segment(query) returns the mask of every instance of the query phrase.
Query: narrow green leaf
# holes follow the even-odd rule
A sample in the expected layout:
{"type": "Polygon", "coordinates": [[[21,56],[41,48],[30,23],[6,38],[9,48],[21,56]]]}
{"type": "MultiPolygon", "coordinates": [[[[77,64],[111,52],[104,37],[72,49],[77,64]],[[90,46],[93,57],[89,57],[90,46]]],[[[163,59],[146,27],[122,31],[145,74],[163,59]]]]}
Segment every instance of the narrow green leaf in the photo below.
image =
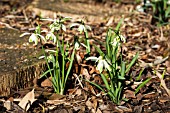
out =
{"type": "Polygon", "coordinates": [[[153,78],[149,78],[147,79],[140,84],[135,91],[135,94],[138,93],[141,88],[145,86],[143,85],[145,85],[153,78]]]}
{"type": "Polygon", "coordinates": [[[124,77],[125,75],[125,62],[123,60],[121,63],[121,77],[124,77]]]}
{"type": "Polygon", "coordinates": [[[107,32],[106,41],[106,52],[109,58],[111,58],[111,51],[110,48],[111,50],[110,45],[110,40],[111,30],[110,28],[107,32]]]}
{"type": "Polygon", "coordinates": [[[136,79],[137,81],[140,80],[142,74],[145,69],[144,67],[140,72],[137,78],[136,79]]]}
{"type": "Polygon", "coordinates": [[[39,77],[41,78],[45,76],[49,73],[55,69],[50,69],[46,71],[39,77]]]}
{"type": "Polygon", "coordinates": [[[135,62],[137,60],[139,53],[137,53],[128,66],[125,72],[126,74],[128,72],[135,62]]]}
{"type": "MultiPolygon", "coordinates": [[[[62,51],[61,49],[62,57],[62,81],[61,85],[63,86],[65,81],[64,78],[65,80],[65,63],[66,65],[65,60],[65,56],[64,43],[64,39],[62,39],[62,51]]],[[[68,43],[67,42],[67,44],[68,44],[68,43]]],[[[67,46],[67,45],[66,44],[66,46],[67,46]]]]}
{"type": "Polygon", "coordinates": [[[103,88],[99,85],[95,83],[88,80],[86,80],[86,81],[95,86],[103,92],[106,93],[103,88]]]}
{"type": "Polygon", "coordinates": [[[102,73],[100,74],[105,85],[108,91],[110,90],[110,87],[108,82],[105,76],[106,75],[103,75],[102,73]]]}
{"type": "Polygon", "coordinates": [[[118,76],[118,79],[121,80],[125,80],[125,77],[123,76],[118,76]]]}
{"type": "Polygon", "coordinates": [[[100,55],[100,56],[104,57],[105,54],[104,53],[101,49],[94,44],[93,45],[97,51],[100,55]]]}
{"type": "Polygon", "coordinates": [[[68,68],[67,71],[65,79],[64,86],[64,88],[68,77],[68,75],[69,75],[73,64],[75,52],[75,48],[74,48],[71,56],[71,60],[68,68]]]}
{"type": "Polygon", "coordinates": [[[165,17],[168,17],[170,13],[170,6],[166,9],[165,13],[165,17]]]}
{"type": "Polygon", "coordinates": [[[121,23],[122,25],[123,19],[124,18],[121,18],[121,19],[117,25],[115,30],[118,31],[120,28],[121,23]]]}

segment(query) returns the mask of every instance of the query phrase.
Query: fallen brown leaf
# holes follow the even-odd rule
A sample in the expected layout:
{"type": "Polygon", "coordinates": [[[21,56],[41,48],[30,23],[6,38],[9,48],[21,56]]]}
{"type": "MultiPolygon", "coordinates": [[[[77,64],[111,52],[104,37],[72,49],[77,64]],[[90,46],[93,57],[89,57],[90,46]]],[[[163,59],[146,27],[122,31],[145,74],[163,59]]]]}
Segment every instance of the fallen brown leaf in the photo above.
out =
{"type": "Polygon", "coordinates": [[[170,96],[170,89],[168,89],[163,78],[162,79],[162,75],[158,72],[156,72],[156,74],[159,78],[162,86],[166,91],[169,96],[170,96]]]}
{"type": "Polygon", "coordinates": [[[125,97],[128,98],[136,98],[135,93],[135,92],[130,90],[126,90],[125,93],[125,97]]]}
{"type": "Polygon", "coordinates": [[[50,77],[46,79],[41,83],[42,88],[43,87],[52,87],[52,77],[50,77]]]}
{"type": "Polygon", "coordinates": [[[30,106],[36,99],[35,100],[34,88],[33,90],[27,93],[19,103],[18,105],[22,108],[26,110],[27,111],[30,107],[30,106]]]}

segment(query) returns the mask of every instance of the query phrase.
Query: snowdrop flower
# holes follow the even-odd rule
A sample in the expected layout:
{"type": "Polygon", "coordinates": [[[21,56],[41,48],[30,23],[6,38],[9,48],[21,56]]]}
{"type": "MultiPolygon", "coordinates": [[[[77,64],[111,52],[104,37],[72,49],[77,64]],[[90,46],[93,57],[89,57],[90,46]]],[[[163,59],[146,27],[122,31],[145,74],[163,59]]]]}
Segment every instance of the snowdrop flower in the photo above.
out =
{"type": "Polygon", "coordinates": [[[36,34],[32,33],[30,37],[29,38],[29,42],[34,42],[36,46],[38,43],[38,36],[37,38],[36,34]]]}
{"type": "Polygon", "coordinates": [[[82,32],[87,32],[87,30],[90,30],[91,32],[91,27],[87,25],[82,24],[84,23],[80,24],[78,23],[74,23],[69,27],[72,28],[78,26],[78,29],[77,29],[82,35],[82,32]]]}
{"type": "MultiPolygon", "coordinates": [[[[53,62],[54,61],[54,57],[51,53],[48,57],[47,55],[47,61],[49,62],[53,62]]],[[[46,56],[41,56],[37,59],[44,59],[45,57],[46,56]]]]}
{"type": "Polygon", "coordinates": [[[57,40],[55,35],[51,32],[50,32],[46,35],[46,39],[49,40],[53,40],[54,44],[55,44],[57,40]]]}
{"type": "Polygon", "coordinates": [[[126,42],[126,38],[122,35],[120,35],[120,38],[123,43],[125,43],[126,42]]]}
{"type": "Polygon", "coordinates": [[[51,54],[48,56],[47,57],[48,62],[53,62],[54,60],[54,56],[51,54]]]}
{"type": "Polygon", "coordinates": [[[29,33],[27,32],[20,35],[20,37],[22,37],[26,35],[30,35],[29,40],[29,42],[34,42],[36,46],[38,43],[38,38],[39,38],[45,42],[46,42],[46,39],[44,38],[45,37],[39,34],[33,33],[29,33]]]}
{"type": "Polygon", "coordinates": [[[120,41],[122,41],[124,44],[126,42],[126,38],[124,36],[120,35],[120,36],[115,37],[113,41],[113,42],[110,43],[114,45],[112,46],[120,45],[120,41]]]}
{"type": "Polygon", "coordinates": [[[104,60],[102,56],[97,57],[99,58],[95,57],[89,57],[85,60],[90,60],[98,62],[96,69],[101,73],[102,73],[103,69],[104,68],[108,70],[109,71],[113,70],[111,68],[111,67],[105,59],[104,60]]]}
{"type": "Polygon", "coordinates": [[[167,3],[169,6],[170,4],[170,0],[168,0],[167,3]]]}
{"type": "Polygon", "coordinates": [[[78,50],[80,46],[79,42],[77,41],[76,40],[74,47],[75,45],[75,49],[78,50]]]}

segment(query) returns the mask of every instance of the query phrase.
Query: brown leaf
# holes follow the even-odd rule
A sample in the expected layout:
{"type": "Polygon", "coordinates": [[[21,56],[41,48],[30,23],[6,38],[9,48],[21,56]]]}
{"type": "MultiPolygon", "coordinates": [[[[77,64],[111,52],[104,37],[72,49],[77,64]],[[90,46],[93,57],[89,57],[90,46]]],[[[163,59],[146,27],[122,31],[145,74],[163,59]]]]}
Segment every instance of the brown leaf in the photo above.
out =
{"type": "Polygon", "coordinates": [[[86,105],[90,110],[93,106],[93,103],[89,100],[87,100],[85,104],[86,104],[86,105]]]}
{"type": "Polygon", "coordinates": [[[78,96],[80,96],[82,94],[82,90],[81,89],[77,89],[75,94],[78,96]]]}
{"type": "Polygon", "coordinates": [[[145,99],[149,99],[157,96],[155,92],[150,92],[152,93],[148,93],[143,96],[145,99]]]}
{"type": "Polygon", "coordinates": [[[169,97],[160,97],[159,100],[161,103],[164,103],[169,101],[170,99],[169,97]]]}
{"type": "Polygon", "coordinates": [[[35,100],[34,88],[33,90],[27,93],[19,103],[18,105],[22,108],[26,110],[27,111],[30,107],[30,106],[36,99],[35,100]]]}
{"type": "Polygon", "coordinates": [[[95,111],[96,111],[98,104],[97,100],[95,96],[92,97],[93,107],[95,111]]]}
{"type": "Polygon", "coordinates": [[[97,113],[102,113],[102,111],[98,108],[96,112],[97,113]]]}
{"type": "Polygon", "coordinates": [[[135,92],[130,90],[126,90],[125,93],[126,98],[136,98],[135,93],[135,92]]]}
{"type": "Polygon", "coordinates": [[[167,72],[170,73],[170,67],[167,67],[167,72]]]}
{"type": "Polygon", "coordinates": [[[93,66],[89,66],[89,71],[90,69],[89,73],[92,74],[95,72],[95,67],[93,66]]]}
{"type": "Polygon", "coordinates": [[[169,96],[170,96],[170,89],[168,89],[163,78],[162,79],[162,75],[158,72],[156,72],[156,74],[159,78],[161,82],[161,84],[166,91],[169,96]]]}
{"type": "Polygon", "coordinates": [[[63,104],[70,105],[70,103],[68,103],[64,100],[47,100],[47,102],[45,103],[50,104],[54,104],[52,105],[56,104],[54,105],[59,105],[63,104]]]}
{"type": "Polygon", "coordinates": [[[143,96],[140,92],[138,95],[137,93],[137,97],[136,95],[138,101],[142,99],[143,97],[143,96]]]}
{"type": "Polygon", "coordinates": [[[114,17],[112,16],[108,21],[106,25],[107,26],[109,26],[113,23],[114,17]]]}
{"type": "Polygon", "coordinates": [[[12,102],[8,100],[4,102],[4,107],[8,110],[13,110],[13,102],[12,102]]]}
{"type": "Polygon", "coordinates": [[[51,80],[52,82],[52,77],[50,77],[46,79],[41,83],[42,88],[43,87],[52,87],[52,83],[51,80]]]}
{"type": "Polygon", "coordinates": [[[80,63],[81,65],[82,60],[81,56],[78,54],[76,54],[76,59],[79,65],[80,63]]]}
{"type": "Polygon", "coordinates": [[[62,95],[54,93],[52,95],[47,98],[50,100],[58,100],[63,99],[67,96],[63,95],[62,95]]]}
{"type": "Polygon", "coordinates": [[[82,67],[81,68],[81,74],[84,75],[87,80],[90,80],[90,76],[87,69],[82,67]]]}

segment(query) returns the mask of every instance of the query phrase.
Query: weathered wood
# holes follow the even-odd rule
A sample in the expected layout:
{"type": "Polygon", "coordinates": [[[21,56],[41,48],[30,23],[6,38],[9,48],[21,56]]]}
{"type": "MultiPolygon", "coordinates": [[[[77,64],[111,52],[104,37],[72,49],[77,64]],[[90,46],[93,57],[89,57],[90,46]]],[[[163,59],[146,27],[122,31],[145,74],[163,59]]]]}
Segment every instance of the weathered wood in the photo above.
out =
{"type": "Polygon", "coordinates": [[[6,28],[2,28],[1,30],[0,28],[0,96],[5,96],[10,94],[12,90],[13,91],[16,91],[17,89],[24,88],[30,86],[32,86],[33,82],[33,79],[37,76],[39,76],[42,72],[42,71],[46,69],[45,62],[43,61],[38,60],[37,55],[40,50],[36,50],[31,46],[28,43],[28,37],[22,38],[18,36],[21,34],[21,32],[6,28]]]}

